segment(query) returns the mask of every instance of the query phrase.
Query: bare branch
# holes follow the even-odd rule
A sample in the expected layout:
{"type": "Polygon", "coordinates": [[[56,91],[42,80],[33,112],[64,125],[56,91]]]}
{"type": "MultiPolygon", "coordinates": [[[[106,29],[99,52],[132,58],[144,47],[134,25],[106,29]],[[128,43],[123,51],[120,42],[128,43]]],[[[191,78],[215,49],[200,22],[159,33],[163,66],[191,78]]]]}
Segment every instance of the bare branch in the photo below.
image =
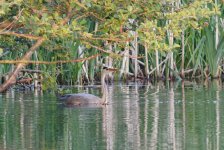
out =
{"type": "Polygon", "coordinates": [[[21,37],[29,39],[37,40],[41,38],[42,37],[35,36],[28,34],[22,34],[14,32],[0,32],[0,35],[11,35],[19,37],[21,37]]]}
{"type": "Polygon", "coordinates": [[[0,60],[0,64],[21,64],[19,63],[26,64],[48,64],[48,65],[52,64],[67,63],[83,62],[84,61],[96,58],[98,56],[100,56],[100,54],[95,54],[97,55],[93,55],[91,56],[86,58],[82,58],[73,60],[67,60],[51,61],[52,62],[46,61],[38,61],[22,60],[0,60]]]}
{"type": "Polygon", "coordinates": [[[106,50],[102,48],[91,44],[92,43],[87,42],[83,42],[83,43],[88,45],[104,53],[110,54],[111,56],[118,57],[125,57],[123,56],[130,58],[143,58],[140,56],[133,56],[127,55],[121,54],[123,55],[115,53],[114,53],[106,50]]]}

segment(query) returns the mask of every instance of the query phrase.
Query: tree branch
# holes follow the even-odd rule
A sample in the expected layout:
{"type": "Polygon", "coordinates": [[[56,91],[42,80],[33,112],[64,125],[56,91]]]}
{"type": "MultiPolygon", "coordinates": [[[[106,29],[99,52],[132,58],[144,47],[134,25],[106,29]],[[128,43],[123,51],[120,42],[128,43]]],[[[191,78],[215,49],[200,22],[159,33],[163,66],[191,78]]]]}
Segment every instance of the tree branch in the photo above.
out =
{"type": "Polygon", "coordinates": [[[142,56],[134,56],[122,54],[118,54],[113,52],[108,51],[102,48],[91,44],[92,43],[86,42],[82,42],[87,45],[88,45],[93,48],[97,49],[97,50],[102,52],[105,53],[112,55],[110,56],[121,57],[136,58],[142,58],[142,56]]]}
{"type": "Polygon", "coordinates": [[[35,36],[28,34],[22,34],[14,32],[10,32],[8,31],[6,32],[0,32],[0,35],[11,35],[19,37],[21,37],[29,39],[37,40],[41,38],[42,37],[35,36]]]}
{"type": "Polygon", "coordinates": [[[71,63],[80,62],[96,58],[98,56],[100,56],[100,54],[96,54],[91,56],[90,57],[77,59],[73,60],[66,60],[54,61],[48,62],[50,61],[38,61],[22,60],[0,60],[0,64],[15,64],[19,63],[28,64],[48,64],[48,65],[52,64],[67,63],[71,63]]]}

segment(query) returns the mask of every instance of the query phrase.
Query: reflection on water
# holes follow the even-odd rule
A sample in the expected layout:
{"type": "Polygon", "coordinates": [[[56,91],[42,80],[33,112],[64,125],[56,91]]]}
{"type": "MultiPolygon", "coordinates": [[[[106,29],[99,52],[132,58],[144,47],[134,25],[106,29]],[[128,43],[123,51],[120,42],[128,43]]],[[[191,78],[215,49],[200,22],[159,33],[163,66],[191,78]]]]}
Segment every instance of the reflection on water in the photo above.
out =
{"type": "MultiPolygon", "coordinates": [[[[38,92],[27,92],[19,93],[13,91],[0,95],[0,149],[71,149],[79,149],[83,150],[96,149],[106,149],[110,150],[117,149],[150,149],[154,150],[159,149],[185,149],[194,150],[203,149],[207,150],[222,149],[224,146],[223,140],[224,124],[223,112],[224,106],[224,92],[221,81],[210,81],[197,84],[193,82],[167,83],[158,83],[154,85],[141,85],[136,84],[128,85],[119,84],[109,87],[109,91],[108,96],[110,104],[102,108],[69,108],[63,107],[53,94],[38,92]]],[[[74,91],[87,91],[94,94],[99,95],[100,91],[98,88],[75,88],[74,91]]]]}

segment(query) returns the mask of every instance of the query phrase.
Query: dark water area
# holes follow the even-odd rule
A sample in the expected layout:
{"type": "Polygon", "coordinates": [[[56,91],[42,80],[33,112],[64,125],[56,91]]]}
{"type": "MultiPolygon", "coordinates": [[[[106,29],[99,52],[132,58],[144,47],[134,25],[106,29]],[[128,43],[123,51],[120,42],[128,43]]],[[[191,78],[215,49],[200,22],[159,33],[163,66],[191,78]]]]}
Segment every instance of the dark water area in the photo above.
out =
{"type": "MultiPolygon", "coordinates": [[[[56,149],[60,150],[71,149],[89,150],[93,149],[98,150],[113,150],[126,149],[130,150],[145,149],[183,150],[187,149],[192,150],[197,150],[201,149],[205,150],[224,149],[224,118],[224,91],[222,82],[218,81],[212,81],[199,83],[193,82],[160,83],[146,85],[132,84],[128,85],[120,84],[115,84],[108,87],[109,91],[108,96],[110,104],[100,108],[78,108],[64,107],[57,98],[54,93],[40,92],[35,91],[19,92],[11,91],[0,95],[0,149],[12,150],[35,149],[56,149]]],[[[85,92],[97,95],[100,95],[100,88],[84,87],[75,87],[71,89],[76,92],[85,92]]]]}

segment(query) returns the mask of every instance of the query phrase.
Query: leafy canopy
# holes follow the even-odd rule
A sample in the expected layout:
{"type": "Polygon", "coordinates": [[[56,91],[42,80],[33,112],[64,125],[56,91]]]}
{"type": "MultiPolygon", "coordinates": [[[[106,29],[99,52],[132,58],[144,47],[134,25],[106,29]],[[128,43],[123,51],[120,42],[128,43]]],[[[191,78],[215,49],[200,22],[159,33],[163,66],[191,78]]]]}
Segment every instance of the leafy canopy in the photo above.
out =
{"type": "Polygon", "coordinates": [[[166,38],[168,32],[172,32],[177,39],[183,30],[189,28],[200,29],[204,27],[205,23],[209,22],[209,17],[216,14],[219,14],[219,8],[210,0],[197,0],[178,6],[177,3],[172,0],[149,0],[145,1],[141,0],[104,0],[85,0],[81,2],[77,0],[32,0],[28,1],[18,0],[12,0],[10,1],[3,1],[0,5],[0,19],[1,23],[0,28],[1,38],[0,47],[7,47],[11,45],[26,44],[30,45],[30,42],[26,40],[19,40],[19,42],[14,42],[15,37],[13,36],[9,37],[10,32],[15,32],[21,34],[27,34],[39,37],[44,37],[47,41],[43,46],[46,50],[59,49],[68,49],[61,44],[62,41],[72,41],[75,43],[80,43],[89,47],[88,43],[99,46],[101,46],[105,41],[117,43],[118,47],[123,47],[125,42],[132,40],[134,35],[132,31],[137,32],[140,44],[149,46],[149,50],[168,50],[173,49],[168,46],[166,38]],[[92,24],[94,24],[95,28],[91,29],[92,24]]]}

